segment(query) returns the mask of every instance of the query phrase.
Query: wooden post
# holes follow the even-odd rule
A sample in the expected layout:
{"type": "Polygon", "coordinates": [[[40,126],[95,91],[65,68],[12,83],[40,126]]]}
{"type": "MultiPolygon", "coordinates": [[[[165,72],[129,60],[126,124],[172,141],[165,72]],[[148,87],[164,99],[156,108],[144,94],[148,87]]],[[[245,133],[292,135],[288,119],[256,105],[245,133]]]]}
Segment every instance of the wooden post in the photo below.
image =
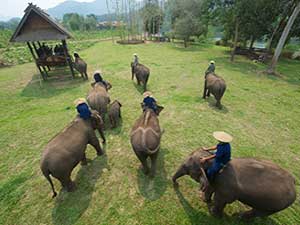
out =
{"type": "Polygon", "coordinates": [[[37,62],[37,57],[36,57],[32,48],[32,47],[28,41],[27,44],[32,55],[35,61],[37,67],[44,81],[45,79],[46,81],[46,78],[43,73],[40,67],[37,62]]]}
{"type": "Polygon", "coordinates": [[[71,58],[68,52],[67,45],[65,40],[62,40],[62,44],[64,49],[64,54],[66,58],[66,60],[70,68],[72,76],[72,78],[75,78],[75,76],[74,72],[71,58]]]}
{"type": "MultiPolygon", "coordinates": [[[[37,48],[34,42],[32,42],[32,44],[34,48],[37,55],[38,55],[37,53],[37,51],[38,53],[37,48]]],[[[44,71],[46,76],[48,76],[47,70],[46,70],[45,66],[42,66],[42,67],[44,71]]]]}

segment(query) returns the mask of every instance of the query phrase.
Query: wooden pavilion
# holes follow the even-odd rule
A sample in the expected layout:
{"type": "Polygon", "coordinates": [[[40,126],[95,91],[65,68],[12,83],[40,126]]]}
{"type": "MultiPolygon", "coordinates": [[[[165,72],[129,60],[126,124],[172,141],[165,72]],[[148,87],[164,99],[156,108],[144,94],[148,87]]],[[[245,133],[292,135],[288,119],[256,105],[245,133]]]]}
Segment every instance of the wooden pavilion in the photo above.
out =
{"type": "Polygon", "coordinates": [[[69,66],[73,79],[74,77],[74,73],[72,57],[69,54],[66,42],[66,39],[72,38],[71,34],[57,22],[53,19],[45,12],[41,9],[35,5],[29,3],[28,7],[24,10],[25,14],[21,20],[13,35],[10,40],[10,42],[26,42],[33,57],[35,61],[36,65],[42,76],[45,81],[48,76],[48,71],[50,71],[51,67],[64,66],[69,66]],[[53,54],[53,49],[48,47],[44,42],[47,41],[56,41],[58,40],[62,43],[56,46],[53,54]],[[40,42],[43,41],[43,44],[40,42]]]}

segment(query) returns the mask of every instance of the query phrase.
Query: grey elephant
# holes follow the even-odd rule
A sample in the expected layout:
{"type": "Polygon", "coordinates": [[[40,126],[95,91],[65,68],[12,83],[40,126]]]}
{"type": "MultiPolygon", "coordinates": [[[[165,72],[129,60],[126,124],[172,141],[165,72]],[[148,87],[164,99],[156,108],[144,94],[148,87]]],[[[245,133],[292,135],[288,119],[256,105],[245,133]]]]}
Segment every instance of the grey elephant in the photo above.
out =
{"type": "Polygon", "coordinates": [[[136,155],[142,164],[143,172],[147,175],[150,171],[147,162],[147,158],[150,157],[151,161],[151,177],[155,176],[157,156],[158,156],[160,146],[160,142],[162,134],[159,123],[158,116],[162,108],[161,108],[157,115],[153,110],[148,108],[144,110],[143,114],[140,117],[135,123],[131,131],[130,138],[131,144],[134,151],[136,155]]]}
{"type": "Polygon", "coordinates": [[[50,175],[59,180],[63,188],[71,192],[74,188],[74,183],[70,178],[72,171],[80,161],[85,166],[87,163],[85,151],[88,144],[92,145],[97,152],[97,155],[103,155],[103,151],[96,136],[95,129],[99,131],[104,143],[105,139],[103,132],[103,122],[98,112],[92,110],[92,115],[90,119],[84,120],[78,116],[62,131],[55,136],[46,146],[43,151],[40,166],[42,173],[50,183],[53,193],[53,197],[57,196],[50,175]]]}
{"type": "Polygon", "coordinates": [[[188,175],[193,179],[201,184],[201,190],[204,191],[204,200],[209,203],[214,193],[214,201],[210,210],[213,215],[217,216],[221,216],[226,205],[231,203],[237,200],[253,208],[240,214],[241,217],[247,219],[255,217],[261,217],[270,215],[286,208],[292,204],[296,200],[295,180],[289,172],[281,168],[272,162],[268,161],[251,158],[236,158],[231,160],[216,176],[214,180],[209,183],[206,177],[205,169],[212,164],[213,159],[204,165],[200,163],[200,159],[208,156],[212,153],[199,149],[190,154],[174,175],[172,179],[176,187],[178,185],[177,180],[180,176],[188,175]]]}
{"type": "Polygon", "coordinates": [[[132,61],[131,65],[132,79],[133,80],[135,75],[138,85],[143,85],[144,91],[148,90],[147,89],[147,84],[150,74],[150,69],[143,65],[144,64],[139,64],[135,65],[132,61]]]}
{"type": "Polygon", "coordinates": [[[105,114],[107,113],[107,109],[109,102],[110,104],[110,99],[109,95],[105,86],[99,83],[95,83],[92,88],[89,92],[87,97],[87,101],[90,107],[95,110],[98,111],[102,119],[105,120],[105,114]]]}
{"type": "Polygon", "coordinates": [[[78,53],[74,53],[75,61],[73,64],[73,66],[81,75],[83,79],[88,79],[87,70],[87,66],[86,62],[82,59],[80,57],[78,53]]]}
{"type": "Polygon", "coordinates": [[[205,75],[204,90],[203,96],[204,100],[205,98],[210,96],[210,94],[213,94],[217,102],[216,103],[216,107],[220,108],[221,110],[222,106],[221,103],[221,99],[223,96],[226,90],[226,84],[223,78],[220,77],[213,73],[209,73],[205,75]]]}
{"type": "Polygon", "coordinates": [[[112,128],[115,128],[116,127],[118,123],[120,118],[121,118],[121,110],[122,104],[118,101],[116,100],[112,102],[109,107],[108,114],[112,128]]]}

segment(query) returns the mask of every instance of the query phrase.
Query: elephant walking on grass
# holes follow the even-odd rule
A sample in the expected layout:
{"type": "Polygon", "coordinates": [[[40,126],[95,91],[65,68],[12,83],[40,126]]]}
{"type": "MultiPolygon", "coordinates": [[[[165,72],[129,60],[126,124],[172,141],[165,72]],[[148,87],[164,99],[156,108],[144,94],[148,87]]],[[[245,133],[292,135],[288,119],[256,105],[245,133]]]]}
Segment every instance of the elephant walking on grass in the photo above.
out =
{"type": "Polygon", "coordinates": [[[75,61],[73,64],[74,68],[81,74],[82,78],[87,80],[88,79],[87,70],[87,63],[82,59],[80,57],[78,53],[74,53],[75,61]]]}
{"type": "Polygon", "coordinates": [[[57,196],[50,175],[59,180],[63,188],[71,192],[74,188],[74,182],[70,179],[72,171],[81,160],[82,165],[86,165],[87,161],[85,151],[88,144],[92,145],[97,152],[97,155],[103,155],[103,151],[100,145],[94,130],[97,129],[102,137],[104,144],[105,142],[105,138],[103,132],[103,121],[97,111],[93,111],[90,119],[83,119],[78,116],[62,131],[55,136],[45,147],[42,155],[40,167],[43,174],[49,182],[53,192],[53,197],[57,196]]]}
{"type": "Polygon", "coordinates": [[[103,120],[105,120],[105,114],[107,113],[107,109],[108,105],[110,102],[110,98],[107,90],[105,86],[99,83],[95,83],[93,86],[92,90],[88,93],[87,100],[88,103],[91,108],[99,112],[100,115],[103,120]]]}
{"type": "Polygon", "coordinates": [[[149,174],[149,170],[147,159],[149,156],[151,160],[151,176],[155,176],[156,164],[157,158],[159,151],[160,146],[160,142],[162,134],[159,123],[158,116],[152,109],[146,109],[140,117],[135,123],[133,127],[130,135],[130,139],[132,147],[136,155],[141,162],[142,163],[143,171],[146,175],[149,174]]]}
{"type": "Polygon", "coordinates": [[[143,85],[144,91],[148,90],[147,89],[147,84],[150,74],[150,69],[145,66],[141,64],[139,64],[135,65],[132,61],[131,66],[132,76],[132,80],[134,80],[134,76],[136,77],[138,85],[143,85]]]}
{"type": "Polygon", "coordinates": [[[231,160],[216,176],[214,180],[209,183],[205,174],[205,170],[212,164],[213,160],[203,165],[200,163],[200,159],[209,156],[211,153],[200,149],[190,154],[174,175],[172,179],[175,185],[178,186],[177,179],[182,176],[189,175],[193,179],[201,184],[201,190],[204,191],[204,200],[209,203],[214,193],[214,200],[210,212],[216,216],[221,216],[226,205],[231,203],[237,200],[253,208],[240,214],[241,217],[247,219],[255,217],[260,217],[267,216],[280,211],[290,206],[296,200],[295,180],[289,172],[281,168],[272,162],[264,160],[260,160],[251,158],[236,158],[231,160]]]}
{"type": "Polygon", "coordinates": [[[222,106],[221,103],[221,99],[223,96],[225,92],[226,88],[226,84],[223,78],[220,77],[215,74],[211,73],[209,73],[205,75],[204,90],[203,96],[204,100],[205,98],[210,96],[210,93],[213,94],[217,102],[216,103],[216,107],[220,108],[221,110],[222,106]]]}

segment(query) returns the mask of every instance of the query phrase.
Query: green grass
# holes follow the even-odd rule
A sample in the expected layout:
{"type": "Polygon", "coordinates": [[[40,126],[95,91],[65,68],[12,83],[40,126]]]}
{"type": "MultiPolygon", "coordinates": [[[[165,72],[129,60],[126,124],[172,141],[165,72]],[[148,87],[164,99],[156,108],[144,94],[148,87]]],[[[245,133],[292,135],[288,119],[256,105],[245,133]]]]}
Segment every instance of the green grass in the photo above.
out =
{"type": "MultiPolygon", "coordinates": [[[[34,62],[32,56],[26,44],[27,43],[10,43],[9,40],[13,34],[13,30],[0,30],[0,61],[8,65],[13,65],[22,64],[30,62],[34,62]]],[[[79,51],[90,47],[102,39],[105,39],[113,37],[110,35],[118,36],[118,31],[102,30],[97,30],[95,31],[80,31],[82,32],[76,31],[72,32],[73,38],[68,41],[68,47],[70,52],[79,51]]],[[[46,43],[53,48],[56,44],[60,44],[60,41],[51,41],[46,43]]]]}
{"type": "MultiPolygon", "coordinates": [[[[224,219],[216,219],[209,215],[206,204],[200,201],[198,195],[198,185],[188,177],[181,178],[179,193],[174,190],[170,179],[178,167],[190,152],[201,146],[210,146],[216,143],[211,134],[216,130],[225,130],[233,135],[232,151],[233,157],[257,157],[271,160],[290,171],[296,179],[297,190],[299,190],[300,174],[299,140],[300,134],[300,88],[300,78],[299,61],[283,60],[277,68],[283,77],[267,76],[261,73],[265,67],[237,56],[236,63],[230,63],[226,48],[207,45],[195,45],[187,49],[169,44],[151,44],[131,46],[117,45],[110,42],[101,42],[80,53],[88,63],[89,75],[96,69],[101,69],[106,79],[112,83],[113,87],[110,92],[112,100],[117,99],[123,104],[122,112],[123,118],[122,126],[115,130],[106,130],[107,144],[106,149],[107,157],[97,157],[93,148],[89,146],[87,150],[87,157],[93,161],[86,167],[77,166],[73,172],[72,177],[77,183],[77,190],[72,193],[60,192],[57,198],[51,200],[51,190],[49,184],[40,172],[39,163],[42,151],[47,142],[73,119],[76,113],[73,104],[74,98],[85,97],[90,87],[90,82],[83,82],[79,79],[72,80],[63,76],[44,83],[40,86],[36,68],[32,63],[1,69],[0,76],[1,115],[0,120],[0,224],[147,224],[244,224],[231,215],[247,208],[239,202],[226,206],[224,219]],[[134,52],[139,53],[141,62],[151,68],[151,74],[148,87],[165,109],[159,117],[161,125],[165,130],[161,143],[157,177],[152,180],[145,177],[139,169],[140,163],[132,151],[129,140],[129,133],[132,125],[141,113],[140,104],[142,100],[141,91],[131,80],[129,64],[134,52]],[[216,61],[217,72],[226,80],[228,88],[222,101],[224,106],[222,111],[215,109],[213,97],[206,101],[201,99],[203,83],[203,74],[211,58],[216,61]]],[[[264,219],[255,219],[252,224],[300,224],[300,206],[298,197],[296,202],[286,210],[264,219]]],[[[56,189],[60,191],[60,184],[54,179],[56,189]]]]}

